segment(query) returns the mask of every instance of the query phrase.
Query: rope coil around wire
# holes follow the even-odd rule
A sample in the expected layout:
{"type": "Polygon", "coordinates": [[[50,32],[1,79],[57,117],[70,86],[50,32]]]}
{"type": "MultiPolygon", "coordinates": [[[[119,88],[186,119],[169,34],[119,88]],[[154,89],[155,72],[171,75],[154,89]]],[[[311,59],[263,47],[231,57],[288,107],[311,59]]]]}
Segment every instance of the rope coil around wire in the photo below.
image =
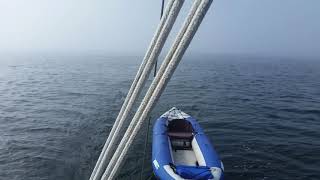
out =
{"type": "MultiPolygon", "coordinates": [[[[191,9],[191,11],[186,21],[184,26],[181,30],[172,50],[171,48],[170,50],[173,54],[168,65],[162,64],[161,68],[148,91],[148,92],[137,111],[125,134],[119,145],[106,170],[102,177],[103,180],[108,179],[113,179],[117,171],[120,166],[122,161],[139,130],[142,124],[152,109],[165,88],[173,73],[180,61],[183,55],[190,43],[192,39],[203,19],[206,13],[212,2],[212,0],[202,0],[196,9],[195,15],[191,9]],[[159,74],[163,66],[165,70],[164,74],[159,74]],[[152,85],[156,85],[156,88],[154,90],[152,85]],[[156,79],[160,79],[159,83],[156,79]],[[190,23],[187,22],[191,19],[190,23]],[[178,45],[176,48],[176,42],[178,45]],[[187,27],[187,29],[184,28],[187,27]]],[[[197,6],[197,2],[195,2],[193,6],[197,6]]]]}
{"type": "Polygon", "coordinates": [[[180,3],[176,3],[175,0],[170,0],[167,6],[164,14],[161,20],[155,35],[152,40],[147,52],[134,80],[132,84],[118,116],[114,124],[106,142],[99,157],[94,169],[91,175],[90,180],[99,180],[106,166],[107,162],[110,158],[112,148],[115,142],[119,136],[119,132],[129,112],[130,112],[134,102],[135,102],[137,97],[140,93],[145,83],[147,76],[150,72],[153,64],[155,60],[159,54],[168,35],[176,19],[178,13],[172,13],[172,11],[180,11],[182,4],[180,3]],[[171,16],[171,14],[176,14],[176,16],[171,16]],[[165,32],[164,29],[168,29],[165,32]]]}
{"type": "MultiPolygon", "coordinates": [[[[160,81],[160,78],[164,72],[170,60],[174,53],[174,51],[172,51],[172,49],[176,49],[179,43],[178,43],[181,39],[183,35],[183,33],[179,33],[179,34],[176,40],[171,48],[171,51],[169,51],[169,52],[161,66],[158,72],[158,74],[162,74],[157,76],[156,77],[154,81],[156,82],[154,83],[152,83],[150,88],[153,90],[148,91],[146,97],[150,97],[151,95],[151,94],[155,88],[157,83],[160,81]]],[[[195,1],[190,14],[191,14],[192,17],[196,10],[198,5],[200,4],[200,0],[197,0],[195,1]]],[[[132,122],[135,122],[137,118],[141,115],[142,112],[142,111],[138,110],[141,108],[139,107],[140,108],[136,111],[141,113],[135,114],[134,118],[133,118],[132,122]]],[[[181,31],[185,32],[188,26],[188,25],[186,22],[181,31]]],[[[188,18],[186,21],[189,22],[191,21],[191,17],[189,15],[188,18]]],[[[145,100],[142,101],[145,102],[150,99],[145,100]]],[[[126,133],[125,136],[128,134],[130,133],[126,133]]],[[[129,125],[128,130],[130,127],[129,125]]],[[[143,103],[142,105],[144,105],[143,103]]]]}

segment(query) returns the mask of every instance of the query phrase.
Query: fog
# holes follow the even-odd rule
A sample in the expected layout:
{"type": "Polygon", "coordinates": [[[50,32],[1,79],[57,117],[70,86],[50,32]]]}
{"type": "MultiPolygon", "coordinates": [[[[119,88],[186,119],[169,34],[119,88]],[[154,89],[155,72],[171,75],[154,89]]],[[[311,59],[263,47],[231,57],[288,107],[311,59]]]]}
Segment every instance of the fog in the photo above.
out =
{"type": "MultiPolygon", "coordinates": [[[[107,0],[0,0],[0,53],[13,52],[94,52],[136,54],[144,53],[151,39],[159,21],[161,0],[119,0],[113,1],[107,0]]],[[[320,15],[320,0],[314,0],[303,1],[298,0],[215,0],[191,45],[188,52],[197,53],[259,54],[288,56],[311,57],[320,57],[320,25],[319,21],[320,15]]],[[[183,19],[191,5],[192,1],[186,1],[180,17],[170,38],[171,42],[183,19]]]]}

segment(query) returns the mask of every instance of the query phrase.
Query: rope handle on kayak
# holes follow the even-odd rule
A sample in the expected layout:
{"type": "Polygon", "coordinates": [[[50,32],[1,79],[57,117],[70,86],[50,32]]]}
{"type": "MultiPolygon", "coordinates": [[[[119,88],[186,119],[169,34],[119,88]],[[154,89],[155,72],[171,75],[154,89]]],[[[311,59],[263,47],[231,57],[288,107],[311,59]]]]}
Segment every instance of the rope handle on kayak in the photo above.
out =
{"type": "Polygon", "coordinates": [[[176,173],[176,167],[173,163],[169,163],[170,167],[172,168],[175,173],[176,173]]]}

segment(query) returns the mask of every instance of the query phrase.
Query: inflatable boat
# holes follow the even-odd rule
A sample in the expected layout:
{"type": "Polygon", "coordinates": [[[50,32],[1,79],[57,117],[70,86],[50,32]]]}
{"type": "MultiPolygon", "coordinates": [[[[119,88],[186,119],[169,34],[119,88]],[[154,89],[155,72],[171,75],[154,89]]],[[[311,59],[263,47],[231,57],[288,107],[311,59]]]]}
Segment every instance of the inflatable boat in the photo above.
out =
{"type": "Polygon", "coordinates": [[[156,177],[162,180],[181,180],[185,179],[206,180],[224,180],[224,174],[223,176],[224,169],[223,165],[216,152],[201,128],[196,119],[176,108],[172,108],[156,120],[153,129],[152,161],[153,170],[156,177]]]}

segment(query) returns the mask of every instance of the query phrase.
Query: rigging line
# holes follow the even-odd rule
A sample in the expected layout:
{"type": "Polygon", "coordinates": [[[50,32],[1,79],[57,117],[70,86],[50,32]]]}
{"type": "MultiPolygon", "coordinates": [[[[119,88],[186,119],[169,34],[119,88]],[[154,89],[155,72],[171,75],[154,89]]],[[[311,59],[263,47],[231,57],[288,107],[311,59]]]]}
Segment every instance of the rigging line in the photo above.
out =
{"type": "MultiPolygon", "coordinates": [[[[165,0],[162,0],[162,3],[160,15],[160,21],[163,15],[164,7],[165,0]]],[[[158,60],[159,59],[156,59],[154,67],[154,78],[156,76],[157,72],[157,66],[158,62],[157,64],[158,60]]]]}
{"type": "MultiPolygon", "coordinates": [[[[142,180],[143,176],[144,169],[146,157],[146,154],[149,136],[149,129],[150,127],[151,115],[148,120],[146,135],[145,144],[144,148],[143,159],[142,166],[140,174],[140,180],[142,180]]],[[[165,0],[162,0],[162,2],[160,14],[160,21],[163,15],[164,8],[164,4],[165,0]]],[[[158,57],[155,61],[154,70],[154,77],[156,76],[157,72],[157,67],[158,57]]]]}
{"type": "Polygon", "coordinates": [[[144,179],[143,178],[144,169],[145,165],[146,157],[146,153],[148,144],[149,130],[150,127],[151,115],[148,120],[147,128],[146,132],[146,136],[144,149],[143,158],[142,166],[140,174],[140,180],[144,179]]]}

